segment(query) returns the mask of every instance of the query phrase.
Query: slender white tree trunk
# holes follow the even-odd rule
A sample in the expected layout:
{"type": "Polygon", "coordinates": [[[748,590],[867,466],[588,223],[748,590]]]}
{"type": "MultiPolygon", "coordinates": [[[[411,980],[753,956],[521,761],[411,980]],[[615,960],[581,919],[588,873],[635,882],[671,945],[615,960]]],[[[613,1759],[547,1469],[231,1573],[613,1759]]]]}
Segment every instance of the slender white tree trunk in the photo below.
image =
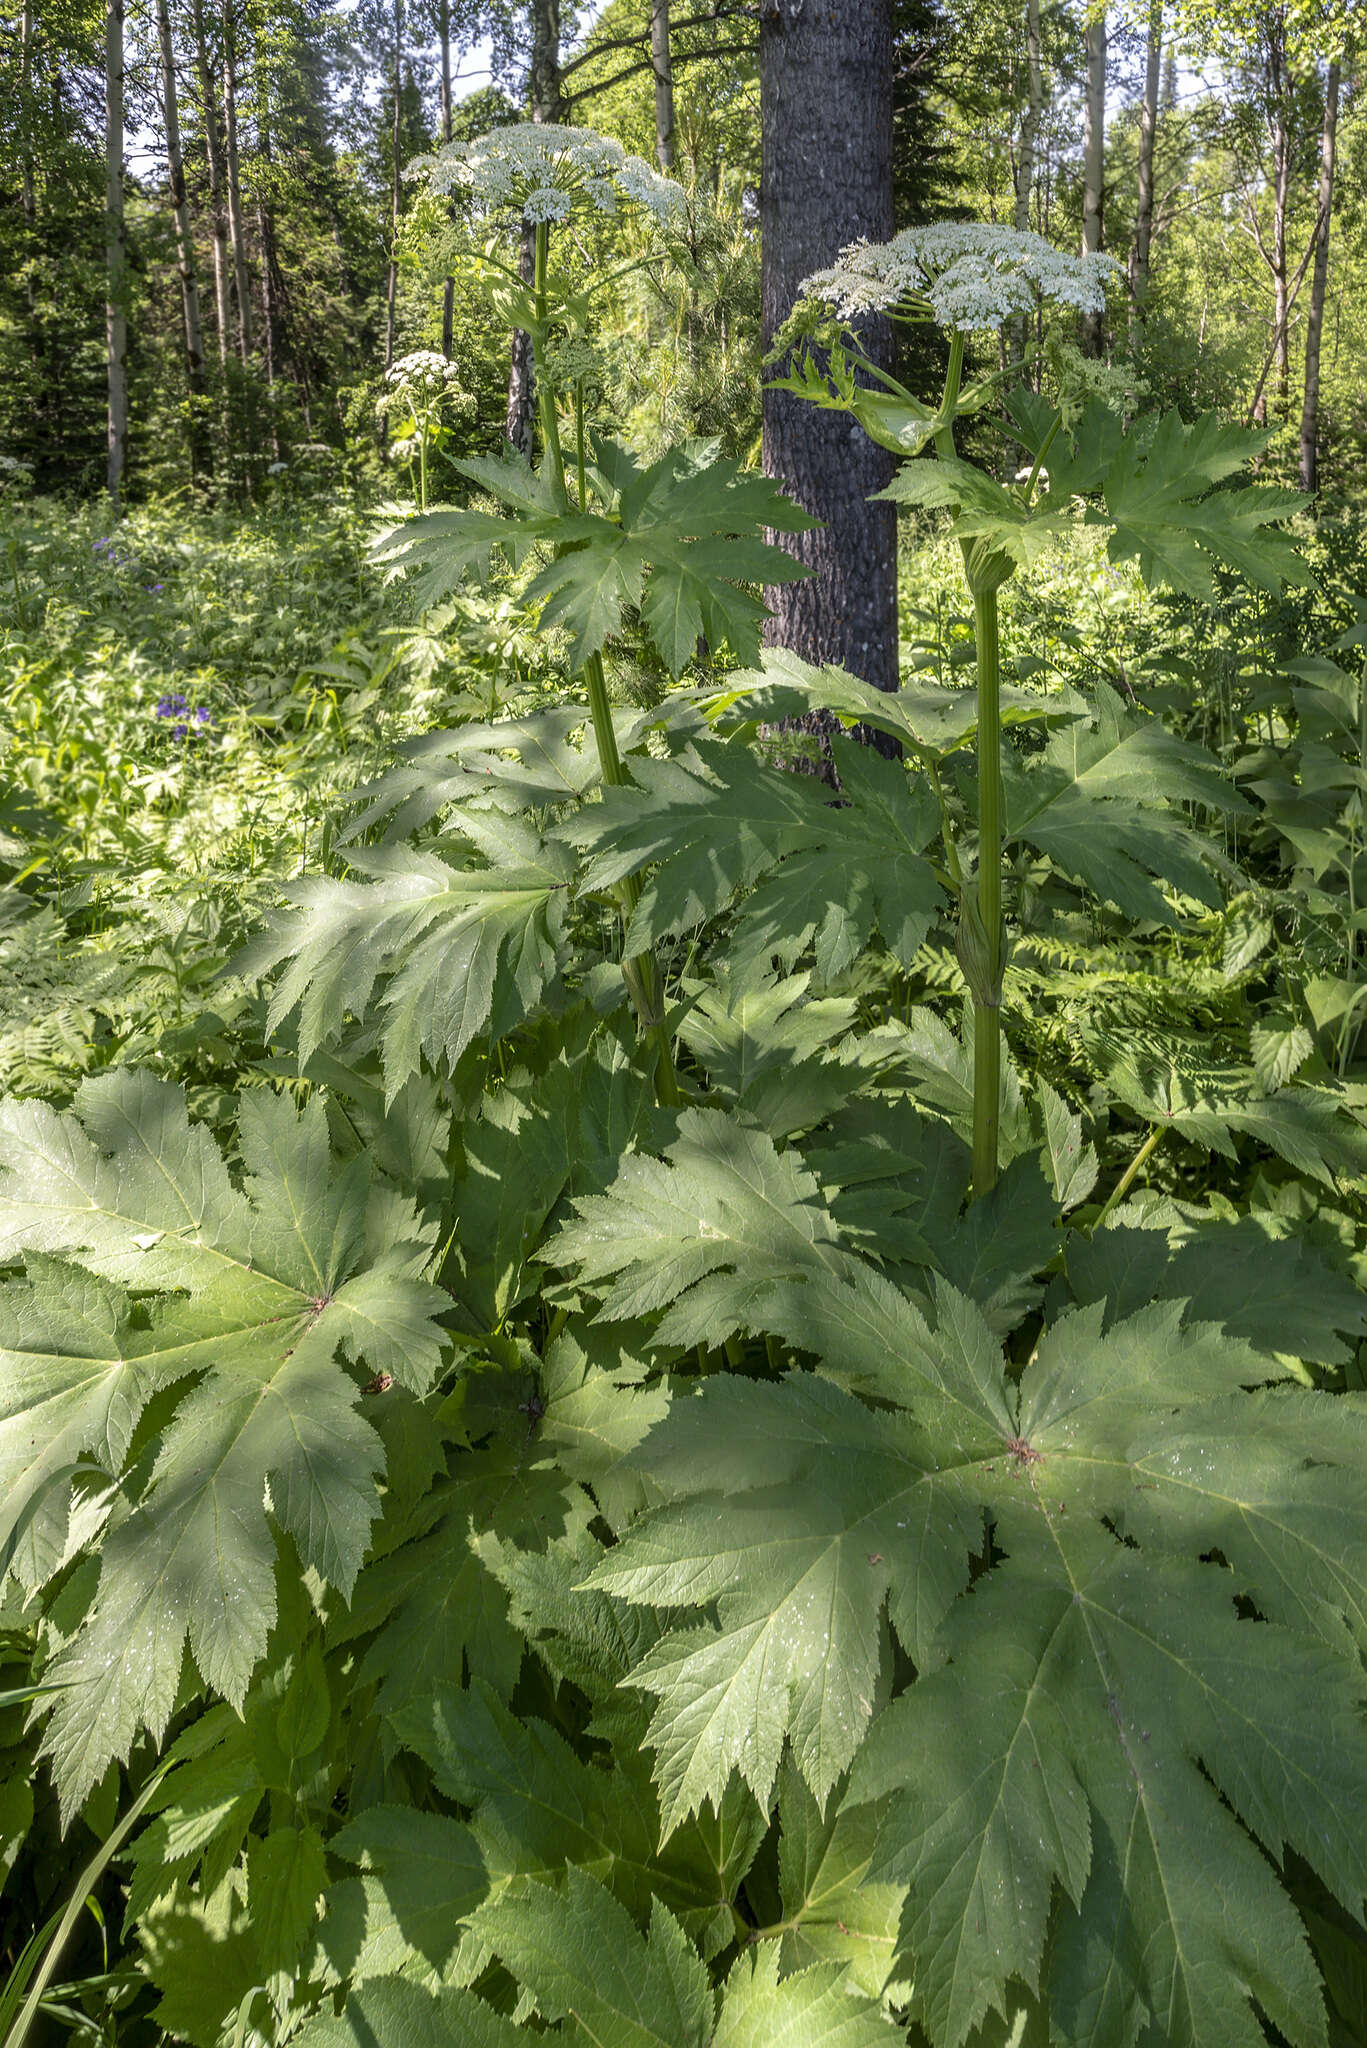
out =
{"type": "MultiPolygon", "coordinates": [[[[441,0],[438,20],[441,62],[440,89],[441,128],[443,141],[449,143],[453,134],[452,116],[451,12],[450,0],[441,0]]],[[[442,353],[449,361],[453,354],[454,328],[454,277],[449,273],[443,282],[442,353]]]]}
{"type": "Polygon", "coordinates": [[[123,157],[124,141],[124,0],[106,0],[106,327],[108,399],[107,430],[107,490],[112,505],[119,506],[126,469],[128,422],[127,355],[127,262],[123,157]]]}
{"type": "Polygon", "coordinates": [[[654,78],[654,91],[658,161],[665,172],[672,171],[675,155],[674,141],[675,119],[674,90],[670,35],[670,0],[651,0],[650,25],[651,55],[654,78]]]}
{"type": "Polygon", "coordinates": [[[224,177],[216,82],[206,34],[203,0],[192,0],[192,20],[196,49],[196,68],[204,127],[209,184],[218,351],[221,365],[226,366],[229,351],[228,232],[224,208],[224,177]]]}
{"type": "Polygon", "coordinates": [[[1335,183],[1337,127],[1341,84],[1340,64],[1331,61],[1328,70],[1321,145],[1318,199],[1319,220],[1307,323],[1304,391],[1300,430],[1300,478],[1302,489],[1313,494],[1319,489],[1318,432],[1321,349],[1329,263],[1330,227],[1335,183]]]}
{"type": "Polygon", "coordinates": [[[1132,322],[1137,330],[1142,325],[1149,284],[1153,233],[1155,186],[1155,151],[1162,64],[1163,23],[1163,0],[1154,0],[1150,10],[1147,40],[1145,82],[1140,123],[1135,232],[1129,263],[1129,286],[1132,322]]]}
{"type": "Polygon", "coordinates": [[[225,143],[225,177],[235,296],[238,316],[237,332],[239,352],[244,368],[248,365],[253,345],[251,293],[240,183],[237,125],[236,25],[235,0],[224,0],[223,17],[225,143]]]}
{"type": "Polygon", "coordinates": [[[392,151],[390,256],[387,276],[386,313],[385,368],[391,367],[395,355],[399,225],[401,213],[402,84],[402,63],[404,28],[404,0],[394,0],[394,30],[392,84],[392,151]]]}
{"type": "MultiPolygon", "coordinates": [[[[1086,36],[1086,75],[1083,186],[1082,248],[1084,255],[1102,249],[1104,229],[1104,165],[1107,27],[1104,13],[1087,25],[1086,36]]],[[[1100,314],[1086,319],[1085,336],[1089,353],[1101,355],[1103,342],[1103,323],[1100,314]]]]}

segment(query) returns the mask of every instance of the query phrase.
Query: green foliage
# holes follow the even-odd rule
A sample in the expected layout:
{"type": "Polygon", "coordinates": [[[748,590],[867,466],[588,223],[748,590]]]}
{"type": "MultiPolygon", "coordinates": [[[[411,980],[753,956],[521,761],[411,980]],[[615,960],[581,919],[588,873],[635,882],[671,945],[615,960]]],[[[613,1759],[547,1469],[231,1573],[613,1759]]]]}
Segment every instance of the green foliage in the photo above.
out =
{"type": "Polygon", "coordinates": [[[430,601],[447,594],[468,568],[487,569],[491,548],[501,547],[516,566],[538,543],[555,542],[561,552],[527,584],[526,601],[539,605],[543,625],[562,625],[571,636],[570,662],[578,668],[620,630],[625,606],[639,607],[643,631],[669,674],[677,676],[693,658],[703,635],[716,653],[728,645],[745,661],[757,657],[764,606],[740,584],[791,581],[808,573],[790,554],[757,537],[761,527],[800,532],[814,523],[773,485],[717,454],[716,443],[697,442],[673,449],[644,469],[617,443],[599,440],[587,476],[595,507],[567,515],[558,504],[550,480],[513,456],[462,463],[461,471],[505,508],[504,513],[438,511],[406,524],[380,542],[379,558],[397,567],[421,569],[420,596],[430,601]]]}
{"type": "MultiPolygon", "coordinates": [[[[74,1906],[64,1983],[41,1986],[41,2024],[195,2048],[399,2048],[560,2038],[617,2048],[1072,2042],[1131,2048],[1351,2041],[1361,2030],[1367,1867],[1353,1822],[1367,1795],[1363,1091],[1350,1009],[1359,972],[1359,657],[1345,601],[1297,586],[1240,594],[1287,567],[1263,497],[1217,474],[1246,444],[1206,428],[1110,440],[1088,416],[1045,465],[1099,514],[1122,548],[1055,503],[1031,535],[1033,575],[1001,586],[1018,686],[1003,690],[1007,962],[998,1184],[969,1200],[979,1041],[950,922],[977,849],[977,701],[959,682],[968,631],[927,540],[896,698],[782,654],[667,694],[659,675],[708,640],[745,654],[772,488],[692,452],[648,469],[597,446],[590,512],[550,515],[544,469],[481,468],[504,503],[398,529],[445,577],[496,540],[519,574],[384,635],[354,564],[291,555],[271,519],[241,542],[270,594],[255,608],[214,533],[155,632],[125,570],[44,528],[61,605],[51,666],[85,658],[100,598],[107,689],[82,735],[74,686],[31,691],[2,823],[15,1082],[0,1114],[0,1934],[9,1962],[74,1906]],[[187,751],[148,720],[183,636],[233,742],[187,751]],[[829,712],[828,780],[791,773],[771,724],[829,712]],[[93,765],[105,742],[153,791],[111,816],[93,765]],[[638,1028],[621,971],[654,959],[663,1016],[638,1028]],[[605,635],[601,698],[579,702],[565,666],[605,635]],[[635,628],[657,579],[681,604],[676,629],[635,628]],[[224,634],[220,660],[194,638],[192,582],[224,634]],[[1161,526],[1189,594],[1153,594],[1161,526]],[[657,1029],[670,1044],[680,1101],[661,1088],[657,1029]],[[250,654],[299,595],[297,630],[250,654]],[[50,993],[66,1038],[31,1039],[50,993]],[[858,744],[856,725],[897,740],[895,760],[858,744]],[[265,791],[253,839],[238,783],[265,791]],[[200,818],[205,873],[183,872],[200,818]]],[[[22,577],[12,625],[29,676],[48,658],[22,577]]]]}

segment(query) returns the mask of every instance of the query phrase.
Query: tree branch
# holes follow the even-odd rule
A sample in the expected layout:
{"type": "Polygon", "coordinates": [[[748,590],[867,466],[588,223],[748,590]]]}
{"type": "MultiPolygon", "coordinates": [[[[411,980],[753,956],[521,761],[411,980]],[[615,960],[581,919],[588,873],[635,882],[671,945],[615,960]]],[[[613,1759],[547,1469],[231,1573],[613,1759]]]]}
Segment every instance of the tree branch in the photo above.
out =
{"type": "Polygon", "coordinates": [[[1320,205],[1309,243],[1291,282],[1285,312],[1275,329],[1245,418],[1245,427],[1252,425],[1269,373],[1283,335],[1288,327],[1300,288],[1319,239],[1327,208],[1320,205]]]}
{"type": "MultiPolygon", "coordinates": [[[[646,59],[616,74],[612,78],[585,86],[577,92],[565,96],[567,105],[572,107],[589,98],[607,90],[640,73],[654,71],[653,59],[646,59]]],[[[753,56],[756,52],[754,43],[720,45],[674,55],[672,68],[676,73],[686,64],[699,59],[739,55],[753,56]]]]}
{"type": "MultiPolygon", "coordinates": [[[[648,40],[649,30],[644,30],[636,34],[614,37],[591,43],[578,55],[560,67],[561,81],[590,60],[609,51],[644,46],[648,40]]],[[[728,5],[720,4],[708,11],[671,23],[671,37],[690,28],[724,20],[743,18],[755,19],[754,9],[744,5],[728,5]]],[[[583,96],[595,88],[586,88],[583,96]]]]}

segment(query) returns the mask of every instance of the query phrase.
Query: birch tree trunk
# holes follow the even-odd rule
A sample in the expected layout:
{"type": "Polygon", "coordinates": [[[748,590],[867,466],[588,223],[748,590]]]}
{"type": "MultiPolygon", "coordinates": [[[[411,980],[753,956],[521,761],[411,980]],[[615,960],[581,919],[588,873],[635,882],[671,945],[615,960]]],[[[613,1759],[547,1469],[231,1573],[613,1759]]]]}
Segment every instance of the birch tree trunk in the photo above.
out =
{"type": "MultiPolygon", "coordinates": [[[[1107,30],[1104,13],[1088,24],[1086,31],[1086,75],[1083,182],[1082,254],[1101,251],[1104,231],[1104,160],[1107,30]]],[[[1101,356],[1103,345],[1103,315],[1089,315],[1084,324],[1085,344],[1090,355],[1101,356]]]]}
{"type": "Polygon", "coordinates": [[[1330,229],[1335,180],[1337,128],[1342,71],[1337,61],[1330,61],[1327,75],[1318,190],[1319,219],[1307,322],[1304,390],[1300,429],[1300,482],[1303,490],[1314,495],[1319,489],[1318,447],[1320,363],[1329,261],[1330,229]]]}
{"type": "MultiPolygon", "coordinates": [[[[1039,132],[1043,106],[1042,42],[1040,0],[1027,0],[1026,19],[1027,79],[1027,107],[1022,127],[1016,173],[1014,223],[1017,232],[1028,232],[1031,226],[1031,210],[1039,132]]],[[[1024,356],[1028,331],[1028,315],[1012,321],[1011,338],[1012,353],[1017,362],[1024,356]]]]}
{"type": "Polygon", "coordinates": [[[34,239],[36,228],[36,189],[33,153],[29,139],[32,119],[33,67],[32,57],[35,32],[33,0],[24,0],[20,25],[20,84],[18,122],[21,156],[21,199],[25,233],[25,286],[27,309],[31,329],[36,308],[34,239]]]}
{"type": "Polygon", "coordinates": [[[392,87],[392,118],[391,237],[386,293],[385,371],[393,365],[395,351],[398,260],[398,239],[402,192],[401,179],[402,111],[402,55],[404,24],[404,0],[394,0],[394,29],[392,87]]]}
{"type": "Polygon", "coordinates": [[[181,298],[185,347],[186,382],[190,416],[189,443],[192,475],[207,473],[209,462],[200,403],[204,388],[204,345],[192,221],[186,186],[180,129],[174,50],[168,0],[157,0],[157,19],[162,71],[162,107],[166,141],[169,191],[176,230],[177,267],[181,298]]]}
{"type": "Polygon", "coordinates": [[[107,490],[112,506],[119,507],[126,467],[128,422],[127,356],[127,262],[123,160],[124,138],[124,0],[106,0],[106,326],[108,399],[107,420],[107,490]]]}
{"type": "Polygon", "coordinates": [[[1274,286],[1275,352],[1275,408],[1278,418],[1286,419],[1289,408],[1289,340],[1290,310],[1287,235],[1291,177],[1292,143],[1288,100],[1290,88],[1286,53],[1284,20],[1275,8],[1267,16],[1267,75],[1269,94],[1269,113],[1273,158],[1273,211],[1271,266],[1274,286]]]}
{"type": "Polygon", "coordinates": [[[225,177],[237,318],[238,351],[244,368],[249,364],[253,341],[250,284],[241,198],[237,131],[236,28],[235,0],[224,0],[222,20],[224,61],[225,177]]]}
{"type": "MultiPolygon", "coordinates": [[[[453,134],[452,109],[451,18],[450,0],[441,0],[438,20],[441,64],[440,77],[440,111],[443,142],[450,143],[453,134]]],[[[454,299],[454,277],[449,273],[443,281],[442,353],[449,361],[453,355],[454,299]]]]}
{"type": "Polygon", "coordinates": [[[1163,20],[1163,0],[1153,0],[1150,10],[1147,39],[1145,81],[1140,120],[1135,233],[1130,255],[1128,280],[1132,323],[1136,330],[1142,327],[1149,286],[1153,232],[1155,187],[1155,151],[1162,64],[1163,20]]]}
{"type": "Polygon", "coordinates": [[[192,22],[196,47],[196,69],[203,118],[209,185],[218,350],[221,365],[226,366],[229,349],[228,273],[228,233],[224,207],[224,177],[216,82],[206,34],[203,0],[192,0],[192,22]]]}
{"type": "MultiPolygon", "coordinates": [[[[861,0],[853,7],[812,6],[809,0],[762,0],[760,12],[762,315],[765,348],[790,311],[802,280],[859,236],[885,241],[892,232],[892,25],[890,0],[861,0]]],[[[890,480],[893,462],[847,414],[812,407],[787,392],[765,390],[763,397],[763,467],[824,524],[810,533],[771,537],[814,570],[812,579],[767,590],[766,643],[791,648],[810,663],[837,663],[885,691],[898,688],[895,507],[869,499],[890,480]]],[[[891,327],[882,318],[862,324],[862,345],[872,361],[885,367],[891,360],[891,327]]]]}
{"type": "Polygon", "coordinates": [[[674,90],[670,35],[670,0],[651,0],[650,23],[651,55],[654,78],[654,93],[658,162],[665,173],[672,171],[675,157],[674,142],[675,121],[674,90]]]}

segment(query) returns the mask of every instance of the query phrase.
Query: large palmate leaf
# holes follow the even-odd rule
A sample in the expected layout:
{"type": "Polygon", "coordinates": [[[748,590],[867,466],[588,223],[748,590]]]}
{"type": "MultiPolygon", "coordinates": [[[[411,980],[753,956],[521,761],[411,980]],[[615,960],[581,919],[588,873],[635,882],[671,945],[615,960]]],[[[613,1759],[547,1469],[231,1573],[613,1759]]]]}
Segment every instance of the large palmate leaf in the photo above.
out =
{"type": "Polygon", "coordinates": [[[496,1037],[514,1027],[533,1008],[556,971],[571,868],[564,849],[541,841],[522,824],[465,811],[462,826],[494,863],[486,868],[453,867],[432,851],[375,849],[352,856],[367,881],[312,880],[291,891],[298,908],[277,918],[271,935],[253,948],[248,961],[257,974],[284,967],[272,996],[267,1027],[273,1030],[297,1010],[300,1059],[338,1034],[349,1014],[360,1014],[383,981],[381,1043],[391,1097],[425,1057],[434,1065],[454,1063],[478,1033],[496,1037]]]}
{"type": "Polygon", "coordinates": [[[1042,1993],[1068,2042],[1251,2048],[1263,2037],[1251,2000],[1296,2044],[1323,2040],[1319,1990],[1308,1946],[1272,1866],[1291,1847],[1355,1913],[1367,1894],[1367,1858],[1350,1819],[1367,1791],[1366,1685],[1355,1646],[1367,1583],[1367,1508],[1355,1483],[1367,1430],[1363,1403],[1301,1392],[1243,1393],[1262,1370],[1245,1345],[1163,1303],[1105,1327],[1100,1306],[1067,1314],[1040,1340],[1018,1386],[970,1305],[947,1293],[897,1375],[894,1309],[880,1344],[871,1315],[825,1313],[823,1286],[805,1340],[841,1378],[866,1372],[892,1413],[798,1373],[781,1383],[705,1380],[630,1456],[661,1497],[592,1572],[590,1584],[625,1600],[702,1607],[711,1618],[662,1638],[630,1676],[659,1700],[650,1731],[665,1822],[719,1792],[733,1768],[767,1797],[784,1740],[819,1803],[852,1760],[846,1808],[881,1807],[871,1878],[908,1888],[899,1946],[916,2016],[934,2041],[958,2048],[991,2008],[1006,2012],[1012,1979],[1042,1993]],[[878,1623],[882,1606],[921,1675],[882,1713],[874,1709],[888,1676],[878,1623]],[[987,1520],[995,1562],[961,1598],[987,1520]]]}
{"type": "MultiPolygon", "coordinates": [[[[976,692],[969,686],[954,688],[909,681],[894,693],[885,692],[837,667],[815,668],[786,649],[765,650],[760,666],[728,678],[724,688],[705,693],[700,700],[709,718],[721,728],[798,719],[814,712],[829,712],[845,726],[869,725],[897,739],[909,754],[946,755],[970,743],[977,725],[976,692]]],[[[1051,724],[1069,715],[1058,703],[1004,685],[999,696],[1002,725],[1051,724]]]]}
{"type": "Polygon", "coordinates": [[[605,1293],[603,1315],[619,1319],[666,1311],[658,1333],[665,1343],[716,1342],[740,1328],[761,1326],[755,1306],[785,1276],[854,1274],[856,1264],[842,1248],[814,1180],[793,1154],[779,1155],[767,1134],[720,1114],[689,1109],[679,1118],[679,1134],[664,1162],[642,1154],[626,1158],[609,1194],[578,1200],[577,1220],[566,1223],[538,1254],[549,1264],[575,1263],[584,1281],[605,1293]]]}
{"type": "Polygon", "coordinates": [[[1173,912],[1159,883],[1165,882],[1211,905],[1221,900],[1212,874],[1223,866],[1217,848],[1193,832],[1175,806],[1184,800],[1238,813],[1248,807],[1212,756],[1170,735],[1157,719],[1126,710],[1116,693],[1098,685],[1092,717],[1080,715],[1050,737],[1043,752],[1027,760],[1007,757],[1003,772],[1008,837],[1043,851],[1058,867],[1134,917],[1173,922],[1173,912]]]}
{"type": "MultiPolygon", "coordinates": [[[[374,783],[357,790],[351,800],[359,808],[344,837],[355,840],[383,819],[388,819],[387,839],[405,839],[449,806],[493,802],[506,806],[531,808],[576,802],[600,782],[601,768],[586,709],[575,706],[549,706],[527,715],[494,721],[478,721],[421,736],[402,745],[399,761],[374,783]]],[[[648,713],[618,710],[613,717],[619,751],[626,753],[651,721],[648,713]]]]}
{"type": "Polygon", "coordinates": [[[304,2048],[441,2048],[449,2042],[470,2048],[513,2048],[545,2038],[579,2044],[579,2048],[882,2048],[893,2036],[877,2004],[851,1987],[840,1965],[819,1964],[780,1977],[777,1944],[734,1963],[718,2002],[702,1960],[666,1907],[656,1900],[644,1935],[609,1890],[572,1866],[562,1889],[531,1881],[492,1900],[475,1917],[476,1932],[520,1984],[539,2018],[537,2026],[518,2026],[464,1989],[433,1991],[399,1975],[378,1976],[351,1992],[341,2016],[317,2016],[298,2037],[304,2048]]]}
{"type": "MultiPolygon", "coordinates": [[[[1235,570],[1259,587],[1276,592],[1307,577],[1289,536],[1271,529],[1305,504],[1301,495],[1267,484],[1229,485],[1229,481],[1265,449],[1269,435],[1239,428],[1210,413],[1187,425],[1176,410],[1127,430],[1107,405],[1094,400],[1074,423],[1052,439],[1047,455],[1048,487],[1035,515],[1048,522],[1061,516],[1076,497],[1088,500],[1088,522],[1109,526],[1111,560],[1136,559],[1146,580],[1204,600],[1214,596],[1216,563],[1235,570]]],[[[1058,416],[1025,393],[1010,406],[1031,450],[1039,453],[1058,416]]]]}
{"type": "Polygon", "coordinates": [[[668,451],[647,469],[639,469],[625,449],[601,447],[594,480],[607,489],[599,509],[559,510],[548,480],[514,458],[459,465],[506,508],[501,516],[481,511],[436,511],[412,521],[384,537],[376,552],[393,566],[421,570],[419,589],[427,602],[451,590],[471,568],[484,576],[492,547],[501,547],[516,564],[538,545],[558,550],[527,587],[528,602],[542,601],[541,622],[561,625],[571,634],[571,663],[578,667],[619,629],[624,606],[638,607],[644,628],[665,666],[676,676],[694,656],[703,635],[714,652],[728,645],[743,659],[756,659],[765,607],[745,586],[786,582],[810,573],[793,556],[761,538],[765,530],[801,532],[814,522],[769,480],[717,455],[714,444],[696,443],[668,451]]]}
{"type": "Polygon", "coordinates": [[[28,1253],[28,1279],[0,1290],[5,1392],[0,1434],[4,1560],[39,1582],[65,1560],[71,1488],[118,1479],[126,1487],[104,1539],[95,1603],[49,1667],[59,1690],[46,1736],[69,1812],[144,1724],[160,1734],[177,1693],[186,1641],[206,1682],[238,1703],[263,1652],[275,1607],[276,1530],[288,1533],[306,1564],[348,1593],[356,1579],[377,1507],[381,1441],[355,1410],[361,1389],[338,1355],[421,1389],[438,1365],[441,1294],[418,1277],[428,1257],[427,1233],[395,1190],[374,1187],[364,1158],[342,1169],[332,1158],[321,1096],[300,1112],[289,1100],[255,1092],[243,1101],[237,1137],[247,1179],[237,1188],[207,1133],[189,1123],[181,1092],[136,1071],[117,1070],[83,1087],[73,1115],[22,1102],[0,1108],[0,1241],[7,1257],[28,1253]],[[187,1381],[190,1385],[160,1429],[155,1456],[124,1472],[137,1425],[152,1394],[187,1381]],[[376,1203],[383,1218],[382,1251],[371,1249],[376,1203]],[[135,1286],[145,1305],[131,1306],[123,1286],[135,1286]]]}
{"type": "Polygon", "coordinates": [[[735,983],[763,971],[773,956],[790,966],[805,946],[814,941],[818,973],[826,980],[846,971],[877,930],[904,965],[909,965],[945,899],[924,851],[940,829],[938,809],[927,787],[911,783],[904,768],[861,747],[839,743],[836,759],[842,799],[837,807],[822,784],[761,762],[743,745],[701,741],[673,759],[632,762],[633,784],[605,791],[602,801],[563,826],[561,834],[588,856],[583,886],[599,889],[651,866],[627,941],[634,952],[720,912],[744,886],[760,885],[743,905],[729,958],[735,983]]]}

